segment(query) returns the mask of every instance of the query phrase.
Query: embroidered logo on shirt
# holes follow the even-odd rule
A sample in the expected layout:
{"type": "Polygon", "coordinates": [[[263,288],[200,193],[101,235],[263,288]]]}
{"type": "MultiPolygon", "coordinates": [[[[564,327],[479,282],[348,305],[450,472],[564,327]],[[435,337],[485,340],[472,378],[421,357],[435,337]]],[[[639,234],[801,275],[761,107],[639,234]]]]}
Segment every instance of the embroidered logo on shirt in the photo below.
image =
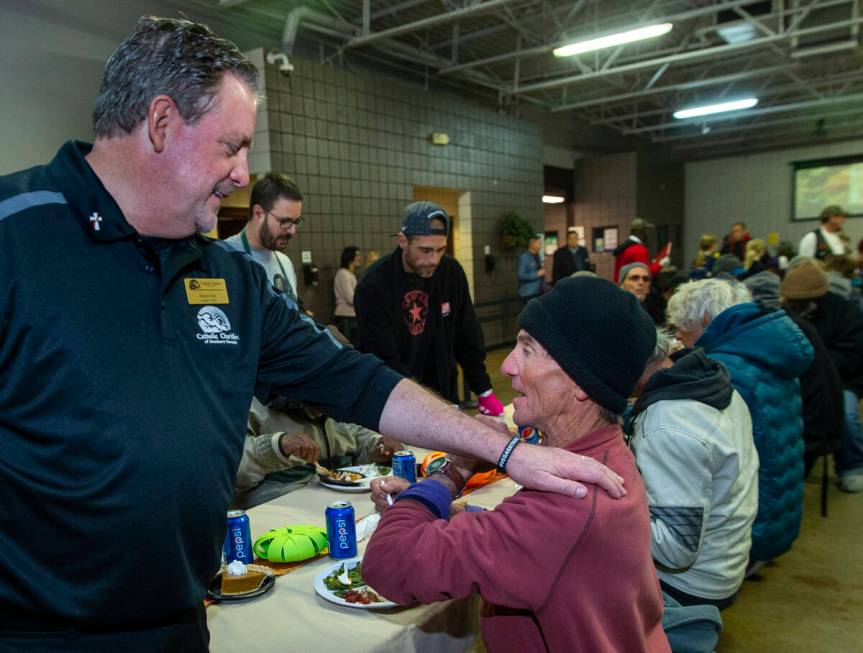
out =
{"type": "Polygon", "coordinates": [[[196,334],[197,339],[201,340],[209,344],[230,344],[237,345],[239,341],[239,336],[232,332],[230,322],[226,314],[220,309],[214,306],[204,306],[197,312],[197,319],[198,325],[202,333],[196,334]]]}
{"type": "Polygon", "coordinates": [[[97,212],[93,212],[89,217],[89,220],[94,231],[100,231],[101,227],[102,218],[97,212]]]}
{"type": "Polygon", "coordinates": [[[449,302],[443,302],[441,305],[441,315],[445,317],[451,314],[451,307],[449,302]]]}
{"type": "Polygon", "coordinates": [[[429,304],[428,299],[428,294],[420,290],[413,290],[408,292],[403,296],[402,303],[403,317],[406,325],[411,335],[416,336],[422,334],[425,329],[427,321],[429,304]]]}

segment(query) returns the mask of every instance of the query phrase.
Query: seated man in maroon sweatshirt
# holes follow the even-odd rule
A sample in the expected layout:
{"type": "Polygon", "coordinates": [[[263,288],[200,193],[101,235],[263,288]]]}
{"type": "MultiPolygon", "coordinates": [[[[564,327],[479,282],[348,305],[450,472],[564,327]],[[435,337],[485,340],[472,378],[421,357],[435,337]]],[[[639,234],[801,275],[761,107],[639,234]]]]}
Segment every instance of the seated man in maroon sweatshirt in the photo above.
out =
{"type": "MultiPolygon", "coordinates": [[[[648,508],[644,485],[616,422],[656,343],[655,326],[636,298],[605,280],[587,277],[563,279],[549,292],[529,303],[520,315],[517,345],[501,366],[518,394],[513,402],[515,423],[537,427],[545,434],[544,443],[601,461],[624,478],[628,494],[618,501],[592,487],[584,500],[523,489],[491,511],[452,513],[451,506],[473,469],[465,460],[443,461],[426,481],[409,485],[391,477],[373,485],[373,501],[386,511],[366,551],[362,575],[385,597],[400,603],[433,602],[479,594],[483,598],[481,629],[488,651],[543,651],[607,653],[671,651],[662,627],[662,598],[651,558],[648,508]],[[387,509],[386,493],[397,494],[395,503],[387,509]]],[[[497,469],[505,469],[509,453],[521,442],[516,435],[502,454],[497,469]]]]}

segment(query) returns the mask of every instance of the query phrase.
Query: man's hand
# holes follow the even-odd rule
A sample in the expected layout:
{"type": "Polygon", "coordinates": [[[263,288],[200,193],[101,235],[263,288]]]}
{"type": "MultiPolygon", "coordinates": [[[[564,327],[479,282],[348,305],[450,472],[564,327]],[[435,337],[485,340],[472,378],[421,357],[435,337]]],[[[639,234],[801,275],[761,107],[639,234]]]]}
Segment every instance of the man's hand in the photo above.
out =
{"type": "Polygon", "coordinates": [[[385,512],[391,504],[395,497],[410,486],[409,482],[403,478],[392,476],[387,477],[376,478],[371,481],[371,499],[375,506],[377,511],[381,513],[385,512]]]}
{"type": "Polygon", "coordinates": [[[546,269],[542,268],[537,271],[537,277],[540,278],[544,277],[546,274],[546,269]]]}
{"type": "Polygon", "coordinates": [[[608,492],[613,498],[620,498],[626,495],[622,477],[594,459],[559,449],[526,444],[516,446],[506,466],[506,472],[515,482],[532,489],[555,492],[581,498],[587,495],[587,489],[579,481],[598,485],[608,492]]]}
{"type": "Polygon", "coordinates": [[[403,449],[404,449],[404,445],[397,440],[383,436],[381,439],[369,455],[369,458],[375,462],[385,462],[391,460],[394,453],[403,449]]]}
{"type": "Polygon", "coordinates": [[[315,442],[307,435],[302,433],[294,434],[290,434],[284,433],[279,440],[279,447],[283,455],[287,457],[294,456],[298,457],[310,463],[315,463],[318,457],[319,449],[315,442]]]}
{"type": "Polygon", "coordinates": [[[480,412],[485,415],[496,416],[500,415],[504,412],[504,408],[502,404],[493,393],[493,390],[489,389],[489,390],[479,395],[477,401],[477,407],[480,412]]]}

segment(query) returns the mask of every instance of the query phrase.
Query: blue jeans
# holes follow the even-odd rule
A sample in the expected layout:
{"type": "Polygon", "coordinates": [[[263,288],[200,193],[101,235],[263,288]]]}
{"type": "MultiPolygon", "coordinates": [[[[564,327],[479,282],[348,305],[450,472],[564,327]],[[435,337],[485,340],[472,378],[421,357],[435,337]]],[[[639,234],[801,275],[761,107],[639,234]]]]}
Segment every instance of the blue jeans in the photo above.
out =
{"type": "Polygon", "coordinates": [[[836,471],[839,476],[850,474],[863,474],[863,425],[860,418],[859,406],[859,398],[852,390],[844,389],[843,396],[845,417],[843,431],[839,450],[836,455],[836,471]]]}

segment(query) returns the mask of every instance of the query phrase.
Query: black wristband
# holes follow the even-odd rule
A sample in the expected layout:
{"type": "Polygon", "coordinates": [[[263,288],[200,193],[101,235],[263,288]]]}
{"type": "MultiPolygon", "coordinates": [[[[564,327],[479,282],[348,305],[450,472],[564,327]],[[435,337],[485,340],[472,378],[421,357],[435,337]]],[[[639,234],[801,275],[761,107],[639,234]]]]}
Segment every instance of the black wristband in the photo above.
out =
{"type": "Polygon", "coordinates": [[[514,449],[521,442],[521,438],[519,435],[512,437],[504,449],[498,461],[496,468],[498,472],[504,473],[508,461],[514,449]]]}

